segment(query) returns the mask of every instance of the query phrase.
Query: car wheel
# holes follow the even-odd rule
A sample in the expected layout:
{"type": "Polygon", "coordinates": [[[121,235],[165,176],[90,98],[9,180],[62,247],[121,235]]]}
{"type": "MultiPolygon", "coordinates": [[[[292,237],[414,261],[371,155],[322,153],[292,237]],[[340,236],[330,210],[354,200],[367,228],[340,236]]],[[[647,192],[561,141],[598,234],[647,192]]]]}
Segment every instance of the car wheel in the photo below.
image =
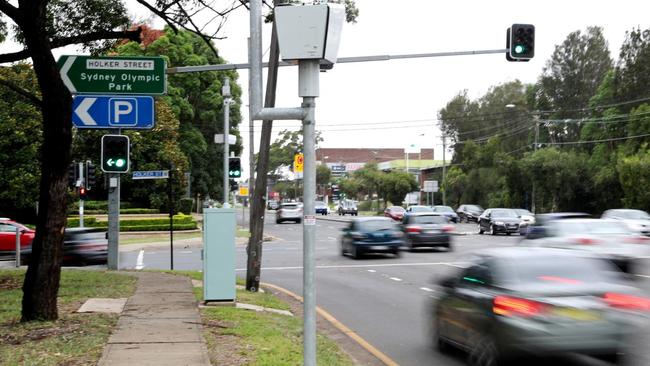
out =
{"type": "Polygon", "coordinates": [[[353,246],[352,245],[350,254],[352,258],[356,260],[359,259],[360,256],[357,248],[353,246]]]}
{"type": "Polygon", "coordinates": [[[408,238],[407,237],[406,242],[407,250],[410,252],[414,252],[415,250],[412,239],[408,238]]]}
{"type": "Polygon", "coordinates": [[[281,224],[281,220],[276,219],[276,224],[281,224]]]}
{"type": "Polygon", "coordinates": [[[447,248],[447,252],[453,252],[454,250],[453,245],[450,243],[449,243],[447,248]]]}
{"type": "Polygon", "coordinates": [[[491,235],[495,235],[497,234],[494,228],[494,225],[490,225],[490,233],[491,235]]]}
{"type": "Polygon", "coordinates": [[[347,253],[343,244],[341,244],[341,254],[342,256],[346,256],[347,253]]]}
{"type": "Polygon", "coordinates": [[[401,257],[401,253],[399,249],[396,249],[393,253],[396,258],[400,258],[401,257]]]}
{"type": "Polygon", "coordinates": [[[509,236],[512,234],[510,232],[506,232],[506,235],[509,236]]]}
{"type": "Polygon", "coordinates": [[[450,350],[451,346],[441,335],[440,329],[441,327],[441,322],[440,320],[436,320],[436,322],[434,334],[434,340],[433,345],[437,348],[439,352],[443,353],[448,353],[450,350]]]}
{"type": "Polygon", "coordinates": [[[497,366],[499,363],[499,354],[497,349],[496,344],[493,340],[485,336],[483,336],[476,345],[476,346],[471,349],[468,359],[468,364],[471,366],[497,366]]]}
{"type": "Polygon", "coordinates": [[[297,225],[298,224],[301,224],[302,220],[300,219],[296,220],[297,225]]]}
{"type": "Polygon", "coordinates": [[[479,234],[483,234],[484,232],[479,222],[478,227],[478,232],[479,234]]]}

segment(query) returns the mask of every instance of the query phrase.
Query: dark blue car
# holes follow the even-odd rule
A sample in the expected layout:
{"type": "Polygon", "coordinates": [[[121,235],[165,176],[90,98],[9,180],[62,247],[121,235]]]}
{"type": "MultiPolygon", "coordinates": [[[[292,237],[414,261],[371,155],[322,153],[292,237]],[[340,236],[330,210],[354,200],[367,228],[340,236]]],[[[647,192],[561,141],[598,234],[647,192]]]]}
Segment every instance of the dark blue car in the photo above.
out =
{"type": "Polygon", "coordinates": [[[367,253],[388,253],[400,257],[400,248],[404,243],[404,235],[400,228],[394,221],[389,218],[383,217],[370,217],[368,218],[359,218],[352,221],[347,228],[342,229],[341,255],[350,255],[354,260],[367,253]]]}
{"type": "Polygon", "coordinates": [[[316,201],[315,204],[315,212],[316,214],[327,215],[328,213],[328,206],[322,201],[316,201]]]}

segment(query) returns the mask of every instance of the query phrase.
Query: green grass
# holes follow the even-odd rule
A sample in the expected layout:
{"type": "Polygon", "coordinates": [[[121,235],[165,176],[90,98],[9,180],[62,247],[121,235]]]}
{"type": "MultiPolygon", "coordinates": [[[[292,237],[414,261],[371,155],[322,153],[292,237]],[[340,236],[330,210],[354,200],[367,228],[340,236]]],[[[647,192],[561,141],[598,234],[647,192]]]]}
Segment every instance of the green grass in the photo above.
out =
{"type": "Polygon", "coordinates": [[[95,365],[101,356],[104,347],[118,318],[116,314],[79,314],[74,312],[87,298],[94,297],[114,298],[131,296],[135,289],[136,277],[101,271],[64,270],[61,274],[61,283],[59,291],[59,319],[51,322],[37,322],[19,323],[22,294],[21,287],[25,272],[21,270],[0,270],[0,365],[95,365]]]}
{"type": "Polygon", "coordinates": [[[238,227],[236,233],[236,237],[247,238],[251,237],[249,236],[251,235],[249,230],[238,227]]]}
{"type": "MultiPolygon", "coordinates": [[[[169,233],[159,234],[155,234],[147,235],[143,237],[134,237],[130,238],[120,239],[120,244],[126,244],[124,245],[134,244],[138,244],[160,242],[169,242],[169,233]]],[[[202,232],[193,232],[191,233],[174,233],[174,240],[179,240],[197,238],[202,237],[202,232]]]]}
{"type": "MultiPolygon", "coordinates": [[[[264,312],[257,312],[225,306],[201,308],[204,327],[204,335],[208,348],[212,364],[217,365],[236,359],[242,364],[256,366],[289,365],[302,365],[302,319],[288,316],[264,312]]],[[[318,335],[317,360],[318,365],[348,366],[353,364],[350,358],[341,351],[336,343],[326,337],[318,335]]],[[[289,305],[270,293],[253,293],[243,290],[237,290],[237,302],[284,310],[291,310],[289,305]]],[[[188,276],[193,279],[202,280],[202,273],[197,271],[165,271],[163,272],[188,276]]],[[[194,288],[198,300],[202,300],[202,288],[194,288]]],[[[246,281],[237,277],[237,285],[244,285],[246,281]]]]}

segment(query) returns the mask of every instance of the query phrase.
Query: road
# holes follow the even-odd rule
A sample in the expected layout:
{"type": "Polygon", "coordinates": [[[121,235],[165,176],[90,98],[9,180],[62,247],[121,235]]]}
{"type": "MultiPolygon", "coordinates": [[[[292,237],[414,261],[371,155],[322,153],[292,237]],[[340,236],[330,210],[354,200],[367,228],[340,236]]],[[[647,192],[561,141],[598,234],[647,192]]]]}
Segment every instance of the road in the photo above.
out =
{"type": "MultiPolygon", "coordinates": [[[[503,247],[515,244],[521,238],[517,236],[464,235],[455,237],[455,251],[447,252],[434,250],[402,253],[401,259],[390,256],[369,256],[360,260],[340,256],[339,239],[341,230],[346,223],[318,220],[317,224],[316,257],[317,304],[401,365],[465,365],[463,354],[442,355],[431,347],[430,324],[430,307],[438,289],[435,282],[456,270],[463,258],[476,249],[492,247],[503,247]]],[[[302,226],[291,223],[275,224],[273,214],[266,216],[265,233],[277,239],[264,245],[262,280],[281,286],[298,294],[302,293],[302,226]]],[[[135,269],[139,262],[139,267],[169,269],[169,254],[168,247],[121,252],[121,267],[135,269]]],[[[175,269],[201,270],[200,243],[175,249],[175,269]]],[[[578,356],[561,360],[562,364],[589,365],[602,365],[606,363],[589,358],[578,356]]],[[[245,246],[237,246],[237,275],[244,277],[246,265],[245,246]]],[[[474,231],[475,225],[462,224],[457,226],[458,231],[474,231]]],[[[648,278],[640,278],[644,288],[648,288],[648,278]]]]}

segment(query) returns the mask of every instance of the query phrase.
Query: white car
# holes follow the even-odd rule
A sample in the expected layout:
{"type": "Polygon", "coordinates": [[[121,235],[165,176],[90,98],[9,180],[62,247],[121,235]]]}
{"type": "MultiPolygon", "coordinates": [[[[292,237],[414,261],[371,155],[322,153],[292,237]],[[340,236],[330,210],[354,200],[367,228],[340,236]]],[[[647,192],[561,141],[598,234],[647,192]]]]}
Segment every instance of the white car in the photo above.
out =
{"type": "Polygon", "coordinates": [[[606,219],[619,220],[627,224],[630,229],[641,233],[646,236],[650,236],[650,215],[645,211],[633,209],[611,209],[606,211],[602,214],[601,218],[606,219]]]}
{"type": "Polygon", "coordinates": [[[282,203],[279,208],[276,212],[276,223],[279,224],[285,221],[293,221],[297,223],[301,223],[303,214],[303,209],[302,204],[297,203],[293,202],[294,203],[282,203]]]}

